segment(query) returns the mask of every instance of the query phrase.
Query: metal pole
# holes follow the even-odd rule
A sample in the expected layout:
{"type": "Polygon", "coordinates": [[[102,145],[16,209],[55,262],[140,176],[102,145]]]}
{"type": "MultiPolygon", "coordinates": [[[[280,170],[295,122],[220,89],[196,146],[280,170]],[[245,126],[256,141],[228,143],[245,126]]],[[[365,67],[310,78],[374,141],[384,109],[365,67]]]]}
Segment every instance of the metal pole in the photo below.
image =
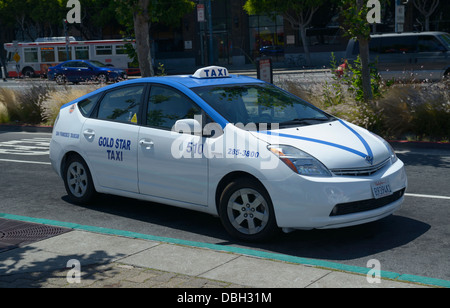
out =
{"type": "Polygon", "coordinates": [[[69,55],[69,42],[67,30],[67,20],[65,19],[63,19],[64,30],[65,34],[66,53],[66,60],[70,60],[69,55]]]}
{"type": "Polygon", "coordinates": [[[208,0],[208,18],[209,36],[209,64],[212,65],[214,61],[213,43],[212,26],[212,15],[211,4],[211,0],[208,0]]]}

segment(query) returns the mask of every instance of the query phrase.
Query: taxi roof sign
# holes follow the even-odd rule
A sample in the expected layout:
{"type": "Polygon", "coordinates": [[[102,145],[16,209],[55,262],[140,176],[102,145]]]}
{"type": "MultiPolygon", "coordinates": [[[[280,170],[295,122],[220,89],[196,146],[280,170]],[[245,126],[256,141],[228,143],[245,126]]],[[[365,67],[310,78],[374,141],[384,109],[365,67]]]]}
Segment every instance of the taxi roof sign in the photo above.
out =
{"type": "Polygon", "coordinates": [[[196,71],[192,77],[197,78],[219,78],[230,77],[226,68],[217,66],[211,66],[207,67],[201,68],[196,71]]]}

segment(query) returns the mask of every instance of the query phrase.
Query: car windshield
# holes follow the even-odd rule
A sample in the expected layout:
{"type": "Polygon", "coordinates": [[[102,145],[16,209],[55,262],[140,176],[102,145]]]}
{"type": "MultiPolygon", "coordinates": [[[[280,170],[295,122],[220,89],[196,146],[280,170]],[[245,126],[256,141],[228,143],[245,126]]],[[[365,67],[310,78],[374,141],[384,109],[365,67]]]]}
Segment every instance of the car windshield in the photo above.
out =
{"type": "Polygon", "coordinates": [[[92,60],[90,60],[90,63],[95,66],[98,67],[106,67],[106,65],[98,61],[92,60]]]}
{"type": "Polygon", "coordinates": [[[251,123],[259,124],[263,123],[272,124],[277,124],[280,128],[292,126],[311,125],[335,120],[335,118],[327,114],[310,104],[293,95],[286,92],[272,85],[257,83],[259,84],[227,85],[213,86],[194,88],[194,91],[230,123],[241,123],[245,125],[251,123]]]}

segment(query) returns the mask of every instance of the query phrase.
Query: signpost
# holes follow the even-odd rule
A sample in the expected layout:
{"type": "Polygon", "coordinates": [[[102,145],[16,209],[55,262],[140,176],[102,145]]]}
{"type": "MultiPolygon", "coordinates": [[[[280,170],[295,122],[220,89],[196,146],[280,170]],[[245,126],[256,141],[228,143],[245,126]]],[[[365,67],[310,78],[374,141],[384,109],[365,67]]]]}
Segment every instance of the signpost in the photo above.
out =
{"type": "Polygon", "coordinates": [[[257,72],[257,78],[264,81],[271,83],[273,83],[273,73],[272,62],[270,58],[264,58],[266,59],[261,59],[258,61],[257,72]]]}

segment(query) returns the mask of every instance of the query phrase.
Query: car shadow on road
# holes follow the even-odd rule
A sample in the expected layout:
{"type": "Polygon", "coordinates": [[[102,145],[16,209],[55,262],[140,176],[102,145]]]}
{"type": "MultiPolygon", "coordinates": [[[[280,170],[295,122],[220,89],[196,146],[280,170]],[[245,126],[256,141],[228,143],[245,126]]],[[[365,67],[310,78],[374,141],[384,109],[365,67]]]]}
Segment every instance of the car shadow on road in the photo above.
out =
{"type": "MultiPolygon", "coordinates": [[[[300,257],[329,260],[348,260],[366,257],[408,244],[425,233],[430,229],[430,225],[414,219],[397,215],[392,215],[378,221],[357,226],[334,229],[312,230],[297,230],[288,234],[280,232],[275,238],[267,242],[259,243],[247,243],[234,240],[224,230],[219,219],[208,214],[161,204],[114,196],[100,195],[94,204],[90,205],[88,209],[135,220],[144,223],[155,225],[158,233],[150,233],[151,235],[163,237],[174,237],[184,240],[189,240],[227,246],[232,246],[300,257]]],[[[67,203],[67,198],[63,198],[67,203]]]]}

